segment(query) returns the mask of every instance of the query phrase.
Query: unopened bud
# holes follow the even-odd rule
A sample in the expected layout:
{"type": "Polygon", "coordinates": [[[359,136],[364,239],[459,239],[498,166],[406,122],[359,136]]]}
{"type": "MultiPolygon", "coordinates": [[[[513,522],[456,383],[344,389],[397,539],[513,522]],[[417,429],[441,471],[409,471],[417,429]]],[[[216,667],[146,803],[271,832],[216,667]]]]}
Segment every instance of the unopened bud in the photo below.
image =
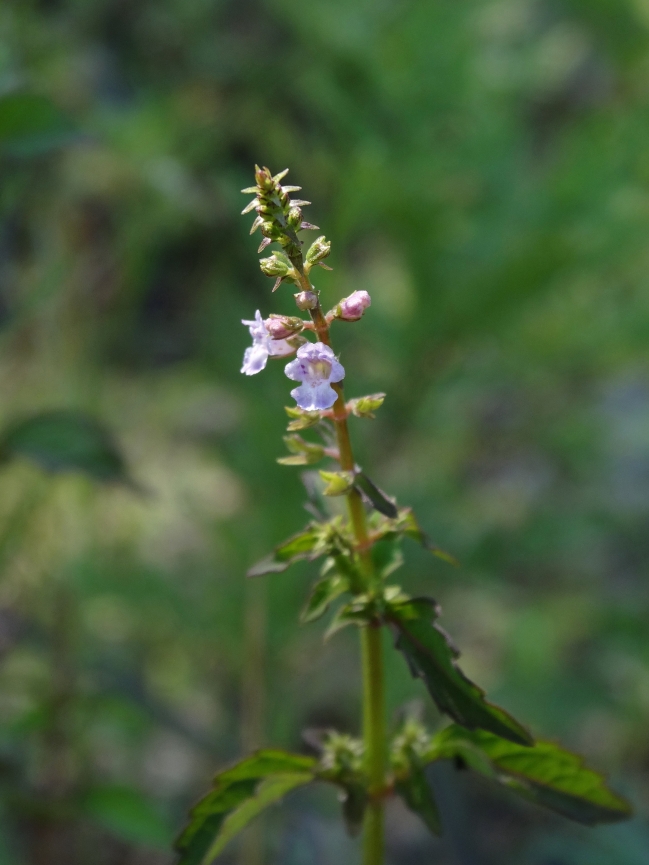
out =
{"type": "Polygon", "coordinates": [[[277,340],[288,339],[301,331],[303,327],[304,323],[302,319],[298,317],[271,314],[269,318],[264,321],[266,330],[273,340],[277,340]]]}
{"type": "Polygon", "coordinates": [[[304,311],[316,308],[318,304],[318,297],[316,293],[312,291],[303,291],[294,295],[298,308],[304,311]]]}
{"type": "Polygon", "coordinates": [[[337,317],[343,320],[350,321],[355,321],[361,318],[366,308],[371,305],[371,299],[369,293],[364,290],[358,290],[353,292],[350,296],[341,300],[337,310],[337,317]]]}
{"type": "Polygon", "coordinates": [[[325,236],[318,237],[310,247],[306,255],[306,262],[311,265],[315,264],[329,256],[331,248],[331,242],[326,240],[325,236]]]}
{"type": "Polygon", "coordinates": [[[272,253],[274,254],[267,258],[260,259],[260,267],[263,273],[269,277],[278,277],[282,278],[286,276],[291,268],[290,263],[286,257],[277,253],[272,253]]]}
{"type": "Polygon", "coordinates": [[[300,207],[292,207],[289,211],[287,218],[287,222],[290,227],[294,229],[299,229],[301,225],[302,221],[302,211],[300,207]]]}

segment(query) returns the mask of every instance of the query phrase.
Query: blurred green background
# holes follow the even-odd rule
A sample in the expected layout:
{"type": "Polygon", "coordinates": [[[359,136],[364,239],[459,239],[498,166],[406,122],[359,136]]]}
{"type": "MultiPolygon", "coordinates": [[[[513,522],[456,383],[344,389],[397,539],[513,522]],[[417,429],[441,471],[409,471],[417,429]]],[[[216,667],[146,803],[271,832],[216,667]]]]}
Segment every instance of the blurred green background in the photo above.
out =
{"type": "MultiPolygon", "coordinates": [[[[313,571],[306,567],[246,583],[244,569],[307,520],[298,470],[277,466],[290,385],[279,362],[251,380],[238,374],[248,336],[239,319],[293,308],[288,287],[271,296],[241,211],[255,162],[282,169],[314,204],[307,214],[333,242],[332,271],[316,277],[327,306],[357,288],[369,289],[374,303],[360,324],[336,332],[350,396],[386,389],[388,397],[376,420],[353,422],[360,463],[402,503],[413,505],[423,526],[462,562],[457,571],[412,547],[402,584],[432,594],[443,604],[443,623],[463,650],[464,669],[536,732],[580,751],[635,803],[637,818],[613,828],[586,830],[522,805],[443,765],[433,778],[448,832],[441,842],[396,804],[389,813],[390,865],[645,865],[649,858],[649,639],[649,2],[645,0],[341,0],[7,0],[0,8],[0,418],[3,426],[41,410],[85,411],[113,430],[141,492],[67,473],[51,476],[24,458],[9,461],[0,476],[0,865],[170,865],[169,841],[215,770],[258,742],[301,750],[303,728],[332,725],[358,732],[357,635],[345,632],[323,646],[321,626],[295,622],[313,571]]],[[[294,795],[262,824],[267,865],[336,865],[357,862],[357,843],[345,839],[332,793],[294,795]]],[[[389,657],[389,712],[395,723],[400,706],[425,697],[399,657],[389,657]]],[[[251,835],[222,862],[259,865],[251,835]]],[[[424,700],[430,724],[440,720],[424,700]]]]}

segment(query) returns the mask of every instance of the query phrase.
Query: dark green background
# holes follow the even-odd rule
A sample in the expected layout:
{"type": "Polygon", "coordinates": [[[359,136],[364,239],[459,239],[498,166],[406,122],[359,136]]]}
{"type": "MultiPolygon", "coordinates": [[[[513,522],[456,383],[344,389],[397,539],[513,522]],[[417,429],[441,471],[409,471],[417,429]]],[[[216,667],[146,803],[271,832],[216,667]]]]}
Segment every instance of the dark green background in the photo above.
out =
{"type": "MultiPolygon", "coordinates": [[[[245,586],[244,569],[305,521],[298,470],[277,466],[290,386],[278,362],[251,380],[238,374],[247,334],[239,319],[293,309],[289,287],[270,295],[271,282],[260,274],[239,189],[251,183],[254,162],[284,169],[314,204],[307,212],[332,241],[331,272],[315,276],[326,305],[360,287],[371,292],[373,305],[358,325],[339,325],[335,335],[351,397],[383,389],[389,396],[376,421],[352,421],[360,461],[462,565],[456,570],[411,548],[403,588],[435,594],[444,609],[443,623],[463,650],[465,670],[542,737],[559,737],[609,776],[636,806],[636,820],[610,829],[585,830],[525,807],[443,767],[435,779],[448,832],[440,843],[399,807],[389,813],[391,865],[644,865],[649,857],[649,640],[649,243],[649,3],[645,0],[311,0],[305,3],[202,0],[9,0],[0,10],[0,417],[5,424],[39,409],[85,410],[107,423],[119,439],[141,494],[66,475],[49,478],[28,462],[14,461],[0,475],[0,755],[1,865],[168,865],[168,842],[215,769],[242,753],[242,718],[263,717],[264,741],[299,750],[303,727],[334,724],[357,732],[359,681],[355,634],[343,632],[323,648],[320,625],[297,626],[311,571],[305,566],[245,586]],[[265,700],[256,710],[254,696],[262,680],[265,700]]],[[[332,794],[297,794],[265,822],[269,865],[354,865],[358,847],[345,839],[332,794]]],[[[389,656],[389,711],[425,696],[398,656],[389,656]]]]}

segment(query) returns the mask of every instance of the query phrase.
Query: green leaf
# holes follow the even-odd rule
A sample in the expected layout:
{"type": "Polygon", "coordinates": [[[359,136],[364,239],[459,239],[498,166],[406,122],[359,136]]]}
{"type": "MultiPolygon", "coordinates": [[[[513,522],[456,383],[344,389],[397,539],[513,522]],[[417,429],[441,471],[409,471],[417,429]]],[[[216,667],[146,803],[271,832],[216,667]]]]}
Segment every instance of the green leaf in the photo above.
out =
{"type": "Polygon", "coordinates": [[[631,817],[632,809],[628,802],[608,788],[602,775],[584,766],[583,759],[553,743],[539,741],[532,747],[523,747],[482,730],[470,732],[454,724],[436,736],[431,745],[431,754],[436,758],[459,758],[473,769],[505,786],[520,795],[577,822],[587,825],[619,821],[631,817]]]}
{"type": "Polygon", "coordinates": [[[304,559],[315,559],[319,556],[323,556],[337,549],[337,528],[331,520],[327,523],[310,523],[304,530],[293,535],[277,547],[274,551],[248,570],[247,575],[251,577],[260,577],[266,574],[280,574],[292,565],[304,559]]]}
{"type": "Polygon", "coordinates": [[[288,431],[295,431],[309,428],[317,424],[321,419],[321,414],[317,411],[307,411],[294,407],[285,407],[285,411],[291,420],[287,426],[288,431]]]}
{"type": "Polygon", "coordinates": [[[337,573],[333,573],[314,584],[309,598],[300,616],[300,620],[304,623],[315,621],[323,615],[327,610],[332,602],[343,593],[349,590],[349,582],[347,578],[337,573]]]}
{"type": "Polygon", "coordinates": [[[486,701],[484,691],[467,678],[456,663],[459,653],[443,630],[435,624],[440,610],[432,599],[418,598],[389,605],[385,616],[396,630],[396,647],[404,654],[413,676],[423,679],[429,692],[440,710],[468,729],[485,729],[519,744],[530,745],[534,742],[528,731],[504,710],[486,701]]]}
{"type": "Polygon", "coordinates": [[[292,434],[284,437],[284,442],[293,456],[278,458],[277,462],[284,465],[305,465],[312,464],[321,460],[324,456],[324,447],[320,445],[314,444],[306,441],[300,436],[296,434],[292,434]]]}
{"type": "Polygon", "coordinates": [[[28,157],[47,153],[71,142],[79,137],[71,121],[45,96],[23,92],[8,94],[0,97],[0,152],[13,156],[28,157]]]}
{"type": "Polygon", "coordinates": [[[78,471],[84,473],[96,480],[104,482],[120,482],[133,485],[128,476],[124,459],[108,429],[93,418],[80,412],[69,410],[54,410],[38,414],[10,426],[0,437],[0,462],[19,456],[28,458],[47,471],[54,472],[78,471]]]}
{"type": "Polygon", "coordinates": [[[411,509],[406,508],[399,510],[398,521],[398,531],[404,535],[413,539],[420,543],[423,547],[439,558],[455,566],[459,564],[456,558],[443,550],[431,541],[427,534],[420,527],[411,509]]]}
{"type": "Polygon", "coordinates": [[[406,778],[395,780],[395,791],[404,799],[410,810],[419,815],[431,832],[439,837],[442,833],[442,829],[438,809],[432,791],[422,768],[413,765],[410,773],[406,778]]]}
{"type": "Polygon", "coordinates": [[[374,411],[381,407],[386,397],[386,393],[378,393],[353,399],[347,403],[347,407],[356,417],[373,419],[375,418],[374,411]]]}
{"type": "Polygon", "coordinates": [[[366,474],[362,471],[358,471],[355,480],[355,485],[365,496],[376,510],[388,517],[395,518],[399,515],[395,502],[376,486],[366,474]]]}
{"type": "Polygon", "coordinates": [[[354,472],[348,471],[329,472],[320,470],[319,475],[326,484],[326,486],[323,490],[323,495],[330,496],[338,496],[346,493],[350,490],[354,483],[355,476],[354,472]]]}
{"type": "Polygon", "coordinates": [[[337,610],[331,622],[324,635],[324,639],[327,640],[337,632],[350,625],[362,626],[367,624],[373,620],[374,614],[366,600],[357,600],[351,603],[344,605],[337,610]]]}
{"type": "Polygon", "coordinates": [[[179,865],[209,865],[231,839],[265,808],[282,798],[286,793],[313,780],[316,761],[312,758],[274,750],[267,750],[258,752],[229,769],[218,774],[214,780],[214,788],[190,811],[190,822],[176,842],[176,848],[181,854],[179,865]]]}
{"type": "Polygon", "coordinates": [[[171,841],[171,833],[167,824],[159,813],[143,795],[134,789],[118,786],[93,787],[81,800],[81,810],[85,815],[99,823],[120,838],[133,843],[150,845],[162,849],[166,848],[171,841]]]}

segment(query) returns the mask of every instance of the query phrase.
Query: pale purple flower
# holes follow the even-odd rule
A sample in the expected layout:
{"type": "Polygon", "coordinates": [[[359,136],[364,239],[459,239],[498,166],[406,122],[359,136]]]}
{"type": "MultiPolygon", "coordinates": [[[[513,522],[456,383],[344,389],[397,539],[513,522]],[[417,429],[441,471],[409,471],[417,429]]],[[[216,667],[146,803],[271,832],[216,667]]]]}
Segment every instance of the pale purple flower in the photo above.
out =
{"type": "Polygon", "coordinates": [[[241,372],[247,375],[253,375],[261,371],[265,368],[269,356],[284,357],[291,355],[295,351],[295,347],[291,346],[287,340],[281,339],[273,339],[267,330],[259,309],[255,314],[255,320],[241,320],[248,328],[254,344],[245,350],[241,372]]]}
{"type": "Polygon", "coordinates": [[[305,344],[298,349],[296,359],[286,365],[285,372],[290,379],[301,382],[300,386],[291,391],[291,395],[296,401],[300,408],[307,411],[331,409],[338,396],[329,383],[341,381],[345,375],[344,367],[337,361],[331,348],[321,342],[305,344]]]}
{"type": "Polygon", "coordinates": [[[340,312],[338,316],[344,320],[353,321],[361,318],[366,308],[371,305],[371,298],[368,292],[364,290],[356,290],[349,296],[345,298],[340,302],[339,306],[340,312]]]}

